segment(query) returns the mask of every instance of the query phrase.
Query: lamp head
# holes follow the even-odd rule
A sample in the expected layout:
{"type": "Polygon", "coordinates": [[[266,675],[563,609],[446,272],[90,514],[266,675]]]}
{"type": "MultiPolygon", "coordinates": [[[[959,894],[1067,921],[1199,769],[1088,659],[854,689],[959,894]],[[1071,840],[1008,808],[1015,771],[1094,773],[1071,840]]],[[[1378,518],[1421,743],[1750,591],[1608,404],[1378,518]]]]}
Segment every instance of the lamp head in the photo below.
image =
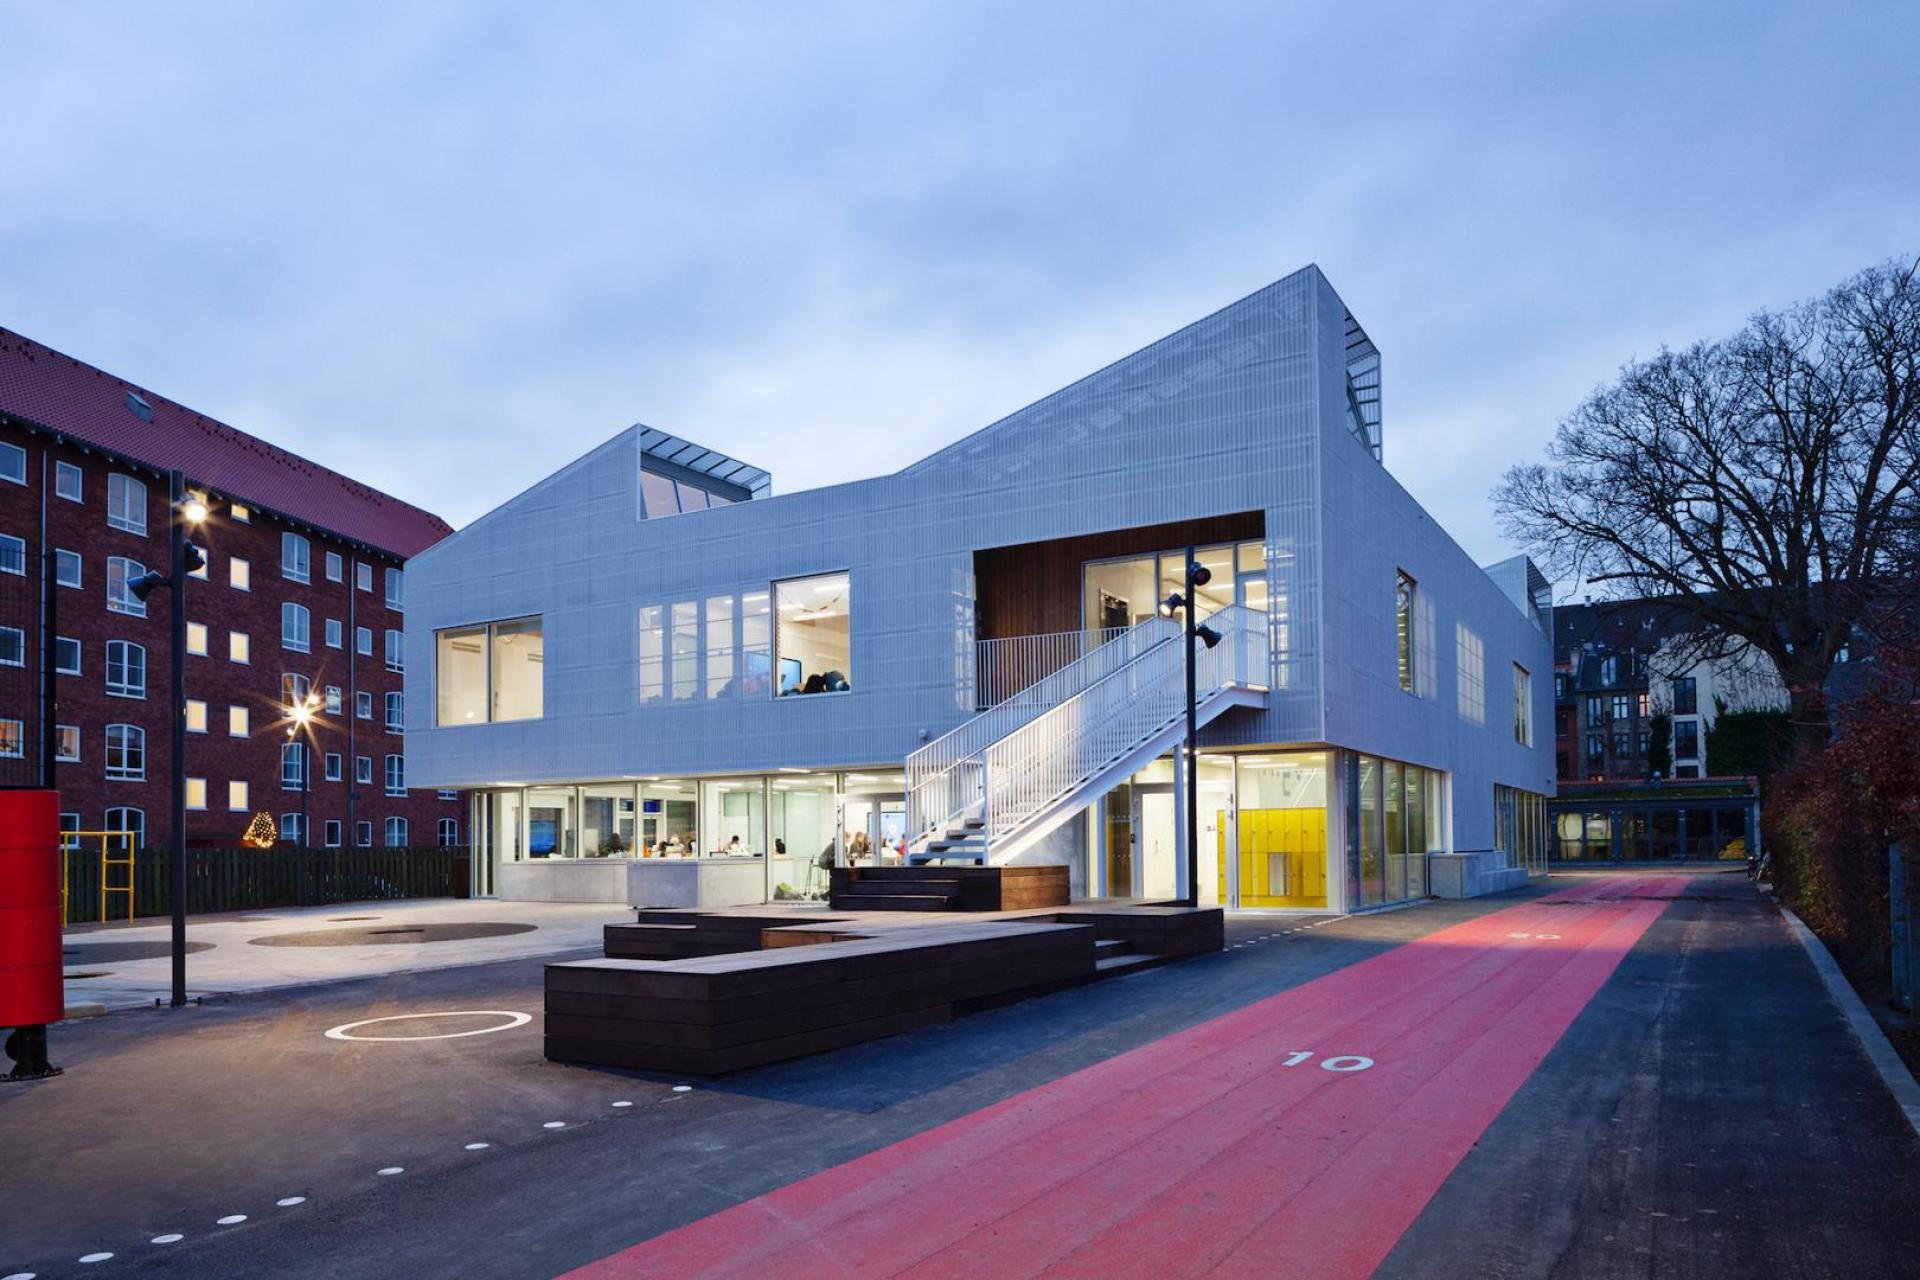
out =
{"type": "Polygon", "coordinates": [[[136,598],[144,602],[152,592],[163,586],[169,585],[169,575],[151,570],[130,581],[126,587],[136,598]]]}
{"type": "Polygon", "coordinates": [[[1217,646],[1223,638],[1219,632],[1207,625],[1201,624],[1195,627],[1194,634],[1209,650],[1217,646]]]}
{"type": "Polygon", "coordinates": [[[198,497],[190,497],[181,504],[181,515],[190,524],[197,525],[203,523],[207,519],[209,512],[205,501],[198,497]]]}
{"type": "Polygon", "coordinates": [[[1187,604],[1186,596],[1179,592],[1172,592],[1163,602],[1165,609],[1170,613],[1184,609],[1187,604]]]}
{"type": "Polygon", "coordinates": [[[1206,566],[1196,561],[1190,561],[1188,567],[1190,581],[1196,587],[1204,586],[1211,582],[1212,578],[1211,570],[1206,566]]]}

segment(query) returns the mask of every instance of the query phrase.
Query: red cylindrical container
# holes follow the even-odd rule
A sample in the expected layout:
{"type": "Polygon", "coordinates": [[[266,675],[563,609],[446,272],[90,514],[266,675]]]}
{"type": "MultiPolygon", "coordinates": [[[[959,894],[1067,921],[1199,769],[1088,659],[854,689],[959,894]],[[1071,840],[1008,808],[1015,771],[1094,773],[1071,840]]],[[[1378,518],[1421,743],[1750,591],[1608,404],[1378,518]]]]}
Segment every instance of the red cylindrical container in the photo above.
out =
{"type": "Polygon", "coordinates": [[[50,790],[0,791],[0,1027],[34,1026],[57,1022],[63,1019],[61,877],[57,792],[50,790]]]}

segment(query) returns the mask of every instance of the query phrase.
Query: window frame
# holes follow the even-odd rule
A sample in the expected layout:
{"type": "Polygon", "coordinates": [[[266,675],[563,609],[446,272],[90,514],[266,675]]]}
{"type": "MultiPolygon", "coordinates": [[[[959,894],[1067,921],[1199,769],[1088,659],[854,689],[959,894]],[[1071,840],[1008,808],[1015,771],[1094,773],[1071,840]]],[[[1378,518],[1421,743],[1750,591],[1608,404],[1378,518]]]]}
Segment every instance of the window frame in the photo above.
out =
{"type": "MultiPolygon", "coordinates": [[[[783,702],[791,699],[808,702],[822,696],[849,695],[855,691],[853,649],[852,569],[848,567],[770,579],[768,584],[769,660],[769,694],[774,702],[783,702]],[[827,689],[808,694],[796,689],[783,693],[780,688],[779,672],[782,659],[781,647],[780,590],[782,586],[844,576],[847,583],[847,633],[848,647],[847,670],[840,673],[848,686],[843,689],[827,689]]],[[[670,613],[666,619],[667,657],[671,663],[672,619],[670,613]]],[[[669,669],[666,690],[671,698],[675,677],[669,669]]],[[[695,653],[699,652],[699,641],[696,636],[695,653]]]]}
{"type": "Polygon", "coordinates": [[[146,700],[148,685],[148,656],[145,646],[133,641],[121,639],[109,639],[106,644],[103,678],[105,692],[108,696],[136,700],[146,700]],[[118,664],[123,677],[117,688],[114,678],[116,646],[120,646],[121,658],[118,664]],[[136,667],[129,657],[137,654],[138,686],[126,676],[136,667]]]}
{"type": "Polygon", "coordinates": [[[107,556],[105,587],[107,611],[127,616],[144,618],[148,616],[147,603],[131,593],[131,583],[147,572],[147,567],[141,562],[128,556],[107,556]],[[116,565],[119,569],[118,593],[116,591],[116,565]]]}
{"type": "Polygon", "coordinates": [[[1402,692],[1418,697],[1417,609],[1418,581],[1404,569],[1396,567],[1394,594],[1395,648],[1398,686],[1402,692]]]}
{"type": "Polygon", "coordinates": [[[311,584],[311,542],[306,537],[290,530],[282,531],[281,564],[281,575],[283,579],[303,584],[311,584]]]}
{"type": "Polygon", "coordinates": [[[104,729],[105,751],[103,755],[103,768],[105,780],[142,782],[146,781],[146,744],[144,727],[123,721],[106,724],[104,729]],[[114,762],[116,751],[121,759],[117,766],[114,762]],[[115,741],[117,735],[120,740],[117,748],[115,741]]]}
{"type": "Polygon", "coordinates": [[[4,551],[10,544],[17,545],[18,552],[17,567],[8,567],[16,562],[9,556],[0,559],[0,574],[25,577],[28,559],[26,539],[15,535],[0,533],[0,551],[4,551]]]}
{"type": "Polygon", "coordinates": [[[294,601],[283,601],[281,607],[281,644],[283,649],[301,653],[311,653],[311,612],[306,606],[294,601]]]}
{"type": "Polygon", "coordinates": [[[106,520],[108,527],[142,537],[147,536],[149,503],[146,482],[128,473],[116,470],[108,473],[106,520]],[[130,512],[135,504],[130,500],[134,494],[138,495],[138,519],[130,512]],[[116,487],[120,501],[116,504],[116,487]]]}
{"type": "Polygon", "coordinates": [[[55,460],[54,494],[56,498],[84,505],[85,471],[77,464],[63,460],[55,460]],[[72,493],[67,492],[65,481],[69,476],[73,479],[72,493]]]}
{"type": "Polygon", "coordinates": [[[27,453],[23,447],[7,442],[0,442],[0,480],[22,485],[26,485],[27,453]],[[17,458],[17,468],[11,465],[3,465],[12,463],[17,458]]]}
{"type": "Polygon", "coordinates": [[[69,589],[84,590],[84,553],[61,548],[55,548],[55,580],[56,586],[69,589]],[[65,566],[70,561],[73,567],[73,575],[70,581],[65,575],[65,566]]]}

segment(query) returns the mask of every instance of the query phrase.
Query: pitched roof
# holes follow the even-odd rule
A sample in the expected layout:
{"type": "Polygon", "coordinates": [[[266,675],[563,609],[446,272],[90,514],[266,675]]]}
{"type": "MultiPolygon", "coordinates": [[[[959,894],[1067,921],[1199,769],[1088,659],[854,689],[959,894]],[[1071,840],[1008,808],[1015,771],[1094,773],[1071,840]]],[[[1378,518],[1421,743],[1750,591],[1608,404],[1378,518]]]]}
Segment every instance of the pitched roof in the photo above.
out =
{"type": "Polygon", "coordinates": [[[0,412],[161,471],[178,469],[196,486],[350,540],[408,558],[450,534],[450,526],[433,514],[6,329],[0,327],[0,412]]]}

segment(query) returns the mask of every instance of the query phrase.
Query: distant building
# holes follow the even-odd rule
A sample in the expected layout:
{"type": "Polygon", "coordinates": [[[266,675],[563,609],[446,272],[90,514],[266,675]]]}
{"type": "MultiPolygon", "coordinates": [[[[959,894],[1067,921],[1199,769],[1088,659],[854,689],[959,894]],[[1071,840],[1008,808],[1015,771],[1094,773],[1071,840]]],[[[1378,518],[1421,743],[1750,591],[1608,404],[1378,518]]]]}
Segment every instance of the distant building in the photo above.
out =
{"type": "Polygon", "coordinates": [[[416,846],[461,843],[459,798],[409,787],[403,737],[404,563],[450,532],[434,515],[7,330],[0,330],[0,786],[45,786],[41,727],[46,698],[54,700],[53,777],[67,830],[130,830],[142,844],[159,845],[170,839],[170,599],[165,589],[141,602],[128,583],[167,561],[170,469],[180,469],[211,513],[193,539],[207,562],[187,587],[187,838],[196,842],[237,843],[257,811],[271,815],[283,840],[300,838],[301,784],[310,775],[310,844],[416,846]],[[287,739],[287,706],[311,692],[320,698],[311,743],[287,739]]]}

